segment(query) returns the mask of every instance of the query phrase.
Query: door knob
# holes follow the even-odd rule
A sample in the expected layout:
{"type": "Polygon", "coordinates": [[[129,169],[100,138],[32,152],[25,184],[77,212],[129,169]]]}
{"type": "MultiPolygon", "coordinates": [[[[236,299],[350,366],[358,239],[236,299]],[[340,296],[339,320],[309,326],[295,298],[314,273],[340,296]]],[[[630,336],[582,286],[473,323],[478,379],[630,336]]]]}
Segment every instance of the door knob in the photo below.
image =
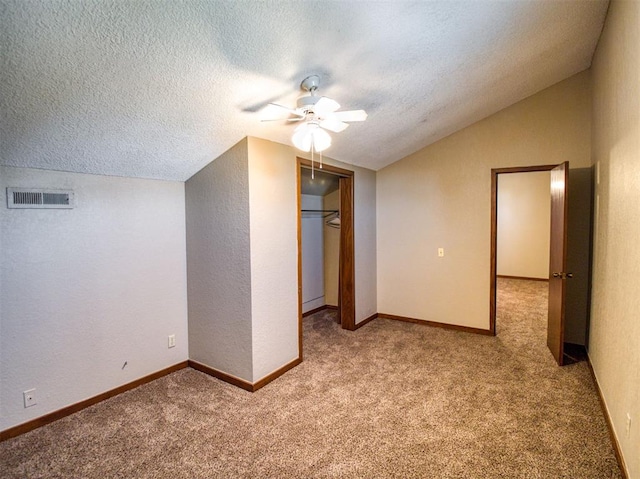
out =
{"type": "Polygon", "coordinates": [[[555,278],[566,279],[573,278],[573,274],[571,273],[557,272],[553,272],[552,275],[555,278]]]}

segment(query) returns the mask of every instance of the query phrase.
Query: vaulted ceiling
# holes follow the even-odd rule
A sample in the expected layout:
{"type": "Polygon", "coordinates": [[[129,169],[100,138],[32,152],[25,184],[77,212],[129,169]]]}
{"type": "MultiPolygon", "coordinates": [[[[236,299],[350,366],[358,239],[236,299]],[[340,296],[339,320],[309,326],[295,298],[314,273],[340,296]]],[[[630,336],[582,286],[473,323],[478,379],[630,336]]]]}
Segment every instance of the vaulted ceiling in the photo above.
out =
{"type": "Polygon", "coordinates": [[[93,0],[0,0],[2,64],[0,70],[1,139],[0,164],[110,175],[185,180],[248,134],[291,145],[292,124],[260,122],[260,111],[269,101],[294,106],[302,79],[313,73],[321,77],[320,94],[336,99],[344,109],[366,109],[370,118],[332,136],[333,144],[325,155],[356,165],[376,170],[530,95],[589,67],[605,17],[608,0],[333,1],[93,0]]]}

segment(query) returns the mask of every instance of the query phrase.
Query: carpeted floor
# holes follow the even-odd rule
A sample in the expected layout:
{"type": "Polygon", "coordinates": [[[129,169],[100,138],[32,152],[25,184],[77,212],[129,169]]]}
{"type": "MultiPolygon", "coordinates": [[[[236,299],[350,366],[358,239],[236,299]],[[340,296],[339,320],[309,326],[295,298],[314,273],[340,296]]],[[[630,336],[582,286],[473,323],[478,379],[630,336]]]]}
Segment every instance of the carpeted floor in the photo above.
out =
{"type": "Polygon", "coordinates": [[[500,279],[496,338],[379,319],[354,332],[342,331],[326,311],[304,319],[305,362],[252,395],[192,369],[182,370],[17,438],[0,443],[0,478],[63,478],[379,478],[621,478],[588,366],[584,362],[558,368],[545,345],[546,283],[500,279]]]}

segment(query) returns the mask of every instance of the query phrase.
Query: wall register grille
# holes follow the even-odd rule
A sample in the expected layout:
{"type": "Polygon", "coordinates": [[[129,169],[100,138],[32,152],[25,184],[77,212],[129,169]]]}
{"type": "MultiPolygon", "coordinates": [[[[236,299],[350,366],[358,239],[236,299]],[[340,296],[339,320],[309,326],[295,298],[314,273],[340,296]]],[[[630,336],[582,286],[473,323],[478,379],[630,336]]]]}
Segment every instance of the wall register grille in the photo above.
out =
{"type": "Polygon", "coordinates": [[[22,209],[28,208],[45,209],[70,209],[75,207],[75,198],[73,190],[33,189],[34,188],[7,188],[7,207],[22,209]]]}

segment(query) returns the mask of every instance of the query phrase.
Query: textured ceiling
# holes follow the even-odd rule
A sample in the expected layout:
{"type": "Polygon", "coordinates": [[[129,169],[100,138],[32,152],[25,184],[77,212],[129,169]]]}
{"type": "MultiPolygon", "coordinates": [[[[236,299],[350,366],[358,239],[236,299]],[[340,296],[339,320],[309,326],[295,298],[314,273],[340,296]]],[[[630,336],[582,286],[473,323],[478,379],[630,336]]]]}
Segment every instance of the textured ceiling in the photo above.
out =
{"type": "Polygon", "coordinates": [[[342,1],[82,0],[0,0],[1,66],[0,70],[1,164],[112,175],[185,180],[248,134],[290,145],[292,126],[279,123],[261,123],[259,111],[269,100],[294,106],[301,79],[315,73],[321,77],[320,93],[337,100],[344,109],[366,109],[369,119],[333,136],[333,144],[326,155],[351,164],[378,169],[538,91],[589,67],[606,13],[608,0],[423,1],[419,2],[342,1]]]}

